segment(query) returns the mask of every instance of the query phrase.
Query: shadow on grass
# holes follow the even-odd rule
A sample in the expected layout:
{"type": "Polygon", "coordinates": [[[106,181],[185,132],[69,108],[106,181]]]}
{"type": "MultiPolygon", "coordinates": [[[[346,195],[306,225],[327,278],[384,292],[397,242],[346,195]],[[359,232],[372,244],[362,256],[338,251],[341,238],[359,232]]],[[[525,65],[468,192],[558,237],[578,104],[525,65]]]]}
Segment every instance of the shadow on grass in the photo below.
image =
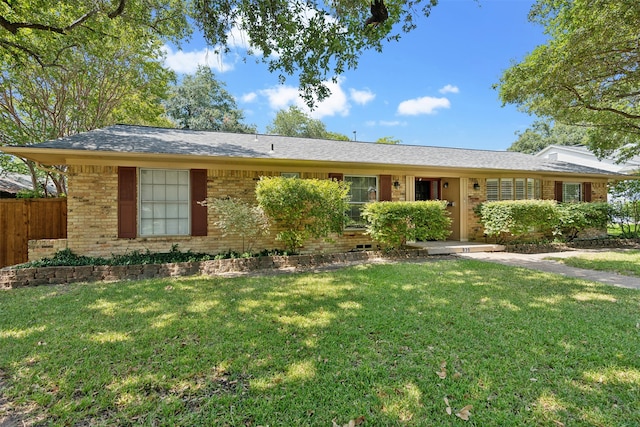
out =
{"type": "Polygon", "coordinates": [[[455,411],[473,404],[469,425],[495,426],[538,425],[636,425],[640,423],[639,293],[550,275],[474,261],[441,261],[421,264],[366,265],[324,273],[245,278],[196,278],[82,285],[10,291],[0,295],[0,370],[6,374],[6,396],[16,404],[35,407],[27,419],[41,415],[53,424],[256,425],[331,425],[364,416],[368,425],[456,425],[461,421],[446,412],[445,396],[455,411]]]}

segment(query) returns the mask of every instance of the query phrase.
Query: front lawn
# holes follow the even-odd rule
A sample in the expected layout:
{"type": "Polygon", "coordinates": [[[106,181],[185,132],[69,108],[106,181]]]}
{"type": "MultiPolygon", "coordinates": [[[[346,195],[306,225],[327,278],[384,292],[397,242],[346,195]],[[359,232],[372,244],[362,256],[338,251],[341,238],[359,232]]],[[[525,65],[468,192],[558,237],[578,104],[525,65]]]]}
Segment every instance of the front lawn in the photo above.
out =
{"type": "Polygon", "coordinates": [[[605,426],[640,425],[640,292],[471,260],[443,260],[435,262],[357,266],[323,273],[231,278],[192,278],[18,289],[0,293],[0,383],[4,381],[3,395],[23,412],[24,421],[56,425],[327,426],[361,423],[365,426],[605,426]]]}
{"type": "Polygon", "coordinates": [[[611,251],[588,254],[583,254],[579,256],[566,258],[553,258],[554,260],[562,262],[573,267],[614,272],[625,275],[636,276],[640,276],[640,250],[630,250],[628,251],[611,251]]]}

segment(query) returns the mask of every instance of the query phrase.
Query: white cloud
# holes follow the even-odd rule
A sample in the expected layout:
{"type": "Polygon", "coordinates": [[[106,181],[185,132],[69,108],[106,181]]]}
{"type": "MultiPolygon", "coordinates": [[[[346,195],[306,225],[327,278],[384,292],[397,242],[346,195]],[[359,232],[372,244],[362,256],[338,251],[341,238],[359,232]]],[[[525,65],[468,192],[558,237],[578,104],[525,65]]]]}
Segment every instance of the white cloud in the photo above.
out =
{"type": "Polygon", "coordinates": [[[241,101],[245,103],[250,103],[254,102],[257,98],[257,96],[258,96],[256,92],[248,92],[250,93],[243,94],[240,98],[241,101]]]}
{"type": "Polygon", "coordinates": [[[365,105],[374,99],[376,95],[368,89],[362,90],[350,89],[349,91],[351,99],[356,103],[361,105],[365,105]]]}
{"type": "Polygon", "coordinates": [[[267,97],[270,108],[274,110],[279,110],[287,108],[290,105],[300,106],[301,102],[299,95],[298,88],[286,85],[280,85],[267,89],[261,90],[260,94],[267,97]]]}
{"type": "Polygon", "coordinates": [[[349,104],[347,95],[342,88],[342,84],[345,79],[340,77],[337,82],[324,82],[331,92],[330,96],[319,103],[313,111],[308,111],[310,116],[316,119],[321,119],[327,116],[333,116],[338,115],[343,116],[347,116],[349,113],[351,105],[349,104]]]}
{"type": "Polygon", "coordinates": [[[449,84],[448,84],[445,86],[438,90],[441,94],[454,93],[459,93],[459,88],[456,86],[449,84]]]}
{"type": "Polygon", "coordinates": [[[399,115],[406,115],[435,114],[436,110],[442,108],[450,108],[450,101],[446,98],[437,98],[426,96],[425,97],[417,98],[404,101],[399,104],[397,111],[399,115]]]}
{"type": "Polygon", "coordinates": [[[387,121],[381,120],[379,123],[380,126],[394,127],[399,126],[406,126],[407,124],[406,122],[400,121],[387,121]]]}
{"type": "Polygon", "coordinates": [[[260,91],[260,94],[267,97],[270,108],[274,110],[286,109],[291,105],[295,105],[311,117],[315,119],[322,119],[322,117],[339,115],[344,116],[348,115],[351,107],[348,101],[348,97],[342,88],[343,78],[339,78],[337,82],[324,82],[331,92],[330,96],[317,104],[315,109],[311,111],[300,96],[299,88],[286,85],[281,85],[266,89],[260,91]]]}
{"type": "Polygon", "coordinates": [[[234,67],[232,63],[225,62],[225,58],[220,54],[209,48],[193,51],[186,51],[178,50],[174,51],[171,47],[165,45],[161,48],[165,55],[164,64],[177,73],[182,74],[194,74],[200,64],[209,67],[220,73],[231,71],[234,67]]]}

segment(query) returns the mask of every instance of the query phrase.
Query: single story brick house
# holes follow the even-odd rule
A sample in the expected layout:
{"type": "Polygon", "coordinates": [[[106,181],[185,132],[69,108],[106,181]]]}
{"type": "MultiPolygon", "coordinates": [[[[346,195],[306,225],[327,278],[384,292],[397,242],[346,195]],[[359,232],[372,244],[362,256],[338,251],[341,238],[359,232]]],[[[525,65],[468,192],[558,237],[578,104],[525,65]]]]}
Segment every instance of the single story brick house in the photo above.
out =
{"type": "MultiPolygon", "coordinates": [[[[68,189],[68,239],[56,241],[33,241],[30,245],[30,259],[36,259],[67,247],[80,255],[105,256],[137,250],[166,251],[176,244],[180,250],[215,253],[241,249],[242,241],[235,236],[222,237],[211,209],[197,203],[208,198],[232,197],[255,202],[255,186],[260,177],[281,175],[290,177],[346,180],[351,182],[352,217],[357,220],[361,206],[371,200],[387,201],[447,200],[452,221],[451,240],[464,241],[483,240],[483,231],[472,209],[478,204],[488,200],[544,198],[565,201],[606,201],[608,181],[625,177],[615,173],[514,152],[309,139],[271,135],[240,134],[117,125],[30,146],[0,148],[5,152],[47,165],[67,165],[68,189]]],[[[301,252],[336,252],[371,247],[372,242],[360,227],[348,229],[331,244],[322,240],[308,242],[301,252]]],[[[255,250],[282,247],[271,235],[252,243],[255,250]]]]}

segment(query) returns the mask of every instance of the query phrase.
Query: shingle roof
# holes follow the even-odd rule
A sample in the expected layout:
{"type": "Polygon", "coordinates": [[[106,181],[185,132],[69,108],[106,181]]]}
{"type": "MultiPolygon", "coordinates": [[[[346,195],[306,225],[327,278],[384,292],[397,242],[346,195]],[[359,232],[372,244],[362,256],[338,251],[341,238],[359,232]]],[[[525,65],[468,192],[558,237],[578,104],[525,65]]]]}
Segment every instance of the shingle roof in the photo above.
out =
{"type": "Polygon", "coordinates": [[[214,157],[258,159],[302,160],[321,162],[339,162],[402,166],[485,169],[498,170],[613,175],[608,171],[545,159],[526,154],[515,152],[408,145],[393,145],[346,141],[337,141],[268,135],[260,135],[172,129],[125,125],[115,125],[56,140],[33,145],[27,147],[66,150],[92,151],[97,154],[105,152],[163,154],[214,157]]]}

